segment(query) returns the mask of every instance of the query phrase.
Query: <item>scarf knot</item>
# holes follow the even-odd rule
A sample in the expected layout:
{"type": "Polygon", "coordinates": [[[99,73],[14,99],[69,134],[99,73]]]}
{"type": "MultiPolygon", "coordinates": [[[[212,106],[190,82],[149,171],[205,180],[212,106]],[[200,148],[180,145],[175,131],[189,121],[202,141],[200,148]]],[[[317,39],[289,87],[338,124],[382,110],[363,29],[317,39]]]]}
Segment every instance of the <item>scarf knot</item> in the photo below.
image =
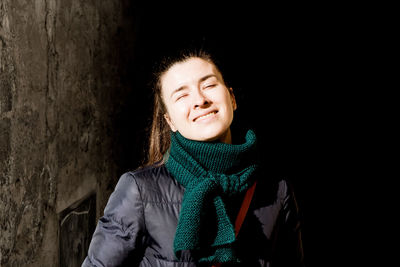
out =
{"type": "Polygon", "coordinates": [[[241,175],[233,174],[232,175],[220,174],[212,171],[208,171],[205,178],[211,180],[214,184],[213,189],[215,190],[223,196],[230,197],[238,194],[243,192],[248,186],[248,184],[246,183],[241,183],[240,176],[241,175]]]}
{"type": "Polygon", "coordinates": [[[165,164],[167,168],[177,181],[185,187],[183,199],[174,241],[174,252],[178,256],[180,251],[185,250],[195,251],[194,255],[199,255],[200,261],[213,262],[238,262],[232,243],[236,240],[234,227],[226,208],[236,195],[238,195],[248,189],[254,180],[253,174],[257,168],[256,153],[255,149],[256,139],[254,132],[249,130],[246,135],[244,143],[239,145],[210,142],[202,142],[186,139],[178,132],[171,132],[171,145],[169,155],[165,164]],[[215,225],[215,236],[210,236],[209,225],[215,225]]]}

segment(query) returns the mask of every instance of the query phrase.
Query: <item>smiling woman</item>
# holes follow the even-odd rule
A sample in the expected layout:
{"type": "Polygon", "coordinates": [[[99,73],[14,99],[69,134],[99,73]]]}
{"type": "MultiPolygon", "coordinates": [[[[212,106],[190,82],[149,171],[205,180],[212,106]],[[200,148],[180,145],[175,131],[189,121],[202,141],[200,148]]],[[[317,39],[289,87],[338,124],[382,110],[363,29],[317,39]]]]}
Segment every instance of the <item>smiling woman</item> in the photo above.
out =
{"type": "Polygon", "coordinates": [[[177,63],[161,76],[161,82],[163,85],[161,92],[166,108],[165,118],[171,128],[174,132],[178,131],[188,139],[200,141],[212,141],[219,140],[225,143],[231,143],[230,125],[233,119],[233,112],[236,108],[236,104],[232,89],[227,88],[220,73],[213,63],[198,57],[193,57],[183,62],[177,63]]]}
{"type": "Polygon", "coordinates": [[[154,107],[147,162],[145,167],[122,175],[95,230],[84,266],[119,266],[125,264],[132,266],[229,266],[303,266],[303,256],[301,234],[296,201],[288,181],[268,175],[261,160],[255,132],[249,129],[243,134],[231,132],[231,126],[237,106],[233,89],[227,85],[220,70],[207,52],[193,50],[162,61],[156,75],[154,90],[154,107]]]}

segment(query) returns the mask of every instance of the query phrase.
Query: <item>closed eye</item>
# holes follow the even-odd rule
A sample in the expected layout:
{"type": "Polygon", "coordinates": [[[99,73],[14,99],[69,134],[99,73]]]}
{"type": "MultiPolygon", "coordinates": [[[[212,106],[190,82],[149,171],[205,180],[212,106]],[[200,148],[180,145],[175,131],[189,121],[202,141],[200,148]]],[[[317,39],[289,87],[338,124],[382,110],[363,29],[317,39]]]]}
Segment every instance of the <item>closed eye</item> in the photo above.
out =
{"type": "Polygon", "coordinates": [[[184,94],[177,96],[177,97],[175,101],[177,101],[187,96],[189,94],[184,94]]]}
{"type": "Polygon", "coordinates": [[[204,88],[212,88],[216,86],[218,84],[207,84],[209,85],[205,85],[204,88]]]}

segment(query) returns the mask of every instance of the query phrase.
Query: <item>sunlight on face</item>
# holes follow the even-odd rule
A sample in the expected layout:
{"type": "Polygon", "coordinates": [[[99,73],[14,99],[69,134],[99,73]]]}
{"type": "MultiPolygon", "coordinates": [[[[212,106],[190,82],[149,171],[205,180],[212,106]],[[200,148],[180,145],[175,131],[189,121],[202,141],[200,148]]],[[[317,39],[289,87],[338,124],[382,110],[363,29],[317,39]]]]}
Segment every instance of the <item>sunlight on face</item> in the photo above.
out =
{"type": "Polygon", "coordinates": [[[167,113],[165,117],[172,131],[179,131],[182,135],[188,139],[200,141],[213,141],[217,140],[227,143],[231,142],[230,128],[233,118],[233,112],[236,108],[236,102],[231,88],[227,88],[224,82],[221,74],[213,64],[203,59],[194,57],[174,65],[161,77],[162,91],[162,96],[167,109],[167,113]]]}

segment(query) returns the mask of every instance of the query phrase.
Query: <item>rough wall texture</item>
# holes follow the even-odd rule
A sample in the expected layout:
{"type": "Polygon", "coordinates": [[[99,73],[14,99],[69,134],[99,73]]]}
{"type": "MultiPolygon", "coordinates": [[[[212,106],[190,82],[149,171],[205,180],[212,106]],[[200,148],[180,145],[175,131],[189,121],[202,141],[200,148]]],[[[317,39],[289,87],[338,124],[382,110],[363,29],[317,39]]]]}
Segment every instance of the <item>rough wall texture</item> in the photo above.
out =
{"type": "Polygon", "coordinates": [[[123,15],[129,1],[107,0],[103,1],[87,0],[0,0],[0,213],[0,266],[59,266],[60,224],[67,208],[96,193],[96,218],[100,215],[120,172],[115,153],[117,136],[113,133],[114,120],[121,109],[121,101],[130,89],[126,82],[121,81],[125,70],[124,62],[130,58],[124,43],[132,28],[123,15]]]}

